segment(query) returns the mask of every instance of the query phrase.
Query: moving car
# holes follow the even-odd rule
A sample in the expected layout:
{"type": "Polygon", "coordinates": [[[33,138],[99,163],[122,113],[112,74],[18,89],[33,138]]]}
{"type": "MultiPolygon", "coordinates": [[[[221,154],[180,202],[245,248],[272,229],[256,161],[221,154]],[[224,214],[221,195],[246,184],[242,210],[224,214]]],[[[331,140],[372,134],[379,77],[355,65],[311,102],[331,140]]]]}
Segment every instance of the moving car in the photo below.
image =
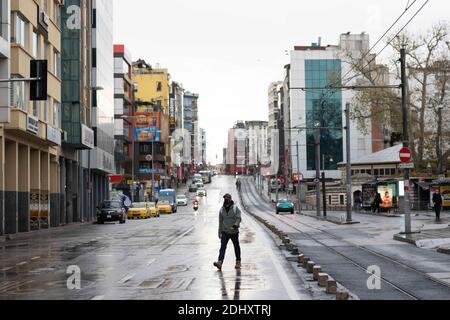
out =
{"type": "Polygon", "coordinates": [[[164,189],[159,191],[158,198],[159,201],[168,201],[170,204],[172,208],[172,212],[175,213],[177,212],[177,195],[176,190],[172,189],[164,189]]]}
{"type": "Polygon", "coordinates": [[[198,182],[196,183],[197,189],[203,189],[204,187],[204,186],[203,182],[198,182]]]}
{"type": "Polygon", "coordinates": [[[188,204],[188,200],[186,196],[187,195],[178,195],[177,198],[177,205],[180,206],[187,206],[188,204]]]}
{"type": "Polygon", "coordinates": [[[148,205],[148,209],[150,213],[151,216],[154,217],[160,217],[160,215],[157,209],[156,203],[154,202],[149,202],[147,203],[148,205]]]}
{"type": "Polygon", "coordinates": [[[157,210],[159,214],[171,214],[175,212],[172,210],[172,206],[169,201],[165,200],[162,200],[158,202],[157,206],[157,210]]]}
{"type": "Polygon", "coordinates": [[[129,208],[128,213],[128,219],[149,219],[151,216],[150,209],[147,202],[140,202],[138,203],[133,203],[131,207],[129,208]]]}
{"type": "Polygon", "coordinates": [[[281,201],[280,199],[276,205],[276,214],[278,214],[281,212],[289,212],[293,215],[295,211],[293,202],[289,200],[285,199],[282,199],[281,201]]]}
{"type": "Polygon", "coordinates": [[[194,183],[190,185],[189,188],[189,192],[197,192],[198,188],[196,184],[194,183]]]}
{"type": "Polygon", "coordinates": [[[197,191],[196,195],[199,197],[207,197],[207,191],[203,188],[199,188],[197,191]]]}
{"type": "Polygon", "coordinates": [[[126,223],[126,217],[127,213],[126,209],[123,204],[121,200],[107,200],[102,203],[102,205],[97,207],[97,222],[100,224],[104,224],[104,222],[114,222],[118,221],[122,224],[126,223]]]}

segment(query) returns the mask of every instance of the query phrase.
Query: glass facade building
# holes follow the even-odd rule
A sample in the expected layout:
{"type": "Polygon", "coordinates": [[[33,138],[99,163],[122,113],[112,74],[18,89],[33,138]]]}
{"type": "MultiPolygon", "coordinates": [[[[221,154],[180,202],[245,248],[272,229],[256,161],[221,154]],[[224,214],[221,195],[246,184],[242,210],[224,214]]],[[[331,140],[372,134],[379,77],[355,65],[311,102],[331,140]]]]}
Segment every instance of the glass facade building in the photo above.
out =
{"type": "MultiPolygon", "coordinates": [[[[340,83],[341,76],[342,72],[341,67],[341,60],[335,59],[323,59],[319,60],[305,60],[305,80],[306,88],[313,88],[306,91],[306,124],[307,128],[314,128],[316,124],[320,123],[321,131],[321,169],[328,170],[338,170],[338,164],[343,161],[343,132],[337,128],[342,128],[342,90],[321,90],[315,88],[323,88],[328,86],[333,83],[340,83]]],[[[307,164],[308,170],[315,170],[315,130],[308,130],[307,137],[307,164]]]]}

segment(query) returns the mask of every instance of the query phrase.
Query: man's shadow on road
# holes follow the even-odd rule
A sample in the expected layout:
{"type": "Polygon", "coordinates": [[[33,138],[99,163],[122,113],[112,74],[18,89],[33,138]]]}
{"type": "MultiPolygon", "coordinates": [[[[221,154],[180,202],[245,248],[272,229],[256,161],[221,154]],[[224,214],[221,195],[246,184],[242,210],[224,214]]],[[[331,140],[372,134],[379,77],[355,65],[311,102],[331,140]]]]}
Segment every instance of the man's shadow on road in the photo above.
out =
{"type": "MultiPolygon", "coordinates": [[[[236,270],[235,282],[233,300],[240,300],[240,295],[242,279],[242,274],[241,270],[236,270]]],[[[221,287],[222,299],[225,300],[230,300],[230,298],[227,290],[227,286],[224,275],[222,271],[219,271],[218,273],[220,281],[221,281],[221,287]]]]}

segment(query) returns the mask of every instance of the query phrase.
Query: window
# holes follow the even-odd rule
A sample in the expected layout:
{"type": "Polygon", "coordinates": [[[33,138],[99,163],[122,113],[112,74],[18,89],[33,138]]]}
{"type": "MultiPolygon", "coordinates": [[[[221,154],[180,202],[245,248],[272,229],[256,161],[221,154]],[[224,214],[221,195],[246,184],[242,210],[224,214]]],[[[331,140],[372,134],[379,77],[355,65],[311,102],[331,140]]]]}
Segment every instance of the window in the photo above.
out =
{"type": "Polygon", "coordinates": [[[32,115],[37,118],[39,118],[39,101],[33,101],[32,106],[32,115]]]}
{"type": "Polygon", "coordinates": [[[53,102],[52,117],[52,125],[59,128],[60,126],[59,120],[60,103],[56,101],[53,102]]]}
{"type": "Polygon", "coordinates": [[[49,99],[50,99],[48,96],[46,101],[44,101],[44,103],[43,118],[44,122],[48,122],[48,117],[49,107],[48,109],[49,99]]]}
{"type": "Polygon", "coordinates": [[[160,92],[162,91],[162,82],[158,82],[157,85],[157,91],[160,92]]]}
{"type": "Polygon", "coordinates": [[[379,175],[381,176],[385,176],[385,170],[383,169],[379,169],[379,175]]]}
{"type": "Polygon", "coordinates": [[[397,173],[396,174],[396,169],[392,168],[394,169],[390,169],[392,177],[393,175],[394,177],[397,173]]]}
{"type": "Polygon", "coordinates": [[[24,82],[13,82],[12,84],[11,97],[11,105],[16,108],[18,108],[22,110],[27,111],[27,105],[25,91],[26,93],[26,83],[24,82]]]}
{"type": "Polygon", "coordinates": [[[44,54],[43,59],[44,59],[48,60],[49,58],[49,42],[47,41],[45,41],[44,48],[44,54]]]}
{"type": "Polygon", "coordinates": [[[367,172],[368,175],[372,175],[372,170],[370,169],[368,169],[367,172]]]}
{"type": "Polygon", "coordinates": [[[59,78],[61,78],[61,57],[60,53],[55,50],[53,56],[53,71],[54,75],[55,75],[59,78]]]}
{"type": "Polygon", "coordinates": [[[381,175],[380,174],[379,169],[375,169],[374,171],[374,175],[377,176],[381,175]]]}
{"type": "Polygon", "coordinates": [[[32,35],[32,53],[33,57],[37,59],[38,58],[39,50],[38,46],[39,40],[38,42],[39,38],[37,33],[34,29],[32,35]]]}
{"type": "Polygon", "coordinates": [[[13,31],[14,38],[13,36],[12,42],[20,45],[24,48],[27,48],[27,32],[28,23],[20,16],[16,14],[15,13],[14,33],[13,31]]]}
{"type": "Polygon", "coordinates": [[[61,10],[60,6],[57,1],[54,0],[53,3],[53,19],[55,23],[58,27],[60,27],[61,21],[61,10]]]}

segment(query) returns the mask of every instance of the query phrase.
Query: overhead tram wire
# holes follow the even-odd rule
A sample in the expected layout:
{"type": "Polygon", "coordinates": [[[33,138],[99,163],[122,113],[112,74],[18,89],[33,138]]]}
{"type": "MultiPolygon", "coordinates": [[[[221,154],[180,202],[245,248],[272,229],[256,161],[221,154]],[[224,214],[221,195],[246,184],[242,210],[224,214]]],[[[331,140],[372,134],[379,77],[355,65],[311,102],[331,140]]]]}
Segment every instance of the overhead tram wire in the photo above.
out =
{"type": "MultiPolygon", "coordinates": [[[[363,61],[371,52],[385,37],[412,7],[418,0],[413,0],[412,4],[409,0],[405,9],[402,13],[391,25],[367,52],[363,56],[359,61],[363,61]]],[[[315,91],[313,90],[329,90],[339,85],[344,86],[352,80],[362,74],[355,74],[347,80],[342,81],[333,83],[322,88],[300,88],[304,91],[309,90],[315,91]]],[[[394,40],[391,40],[379,53],[374,56],[364,68],[370,65],[390,44],[394,40]]],[[[397,35],[403,30],[429,1],[427,0],[425,3],[413,17],[401,30],[397,35]]],[[[351,69],[340,79],[344,79],[353,71],[351,69]]],[[[351,90],[354,88],[339,88],[339,90],[351,90]]]]}
{"type": "MultiPolygon", "coordinates": [[[[406,28],[415,18],[424,8],[429,2],[431,0],[426,0],[424,3],[417,11],[408,21],[395,35],[395,36],[391,38],[381,51],[378,52],[368,63],[363,69],[367,67],[383,52],[406,28]]],[[[361,75],[362,74],[356,74],[349,78],[350,79],[345,80],[345,83],[341,86],[343,86],[347,85],[350,81],[357,77],[361,75]]]]}

